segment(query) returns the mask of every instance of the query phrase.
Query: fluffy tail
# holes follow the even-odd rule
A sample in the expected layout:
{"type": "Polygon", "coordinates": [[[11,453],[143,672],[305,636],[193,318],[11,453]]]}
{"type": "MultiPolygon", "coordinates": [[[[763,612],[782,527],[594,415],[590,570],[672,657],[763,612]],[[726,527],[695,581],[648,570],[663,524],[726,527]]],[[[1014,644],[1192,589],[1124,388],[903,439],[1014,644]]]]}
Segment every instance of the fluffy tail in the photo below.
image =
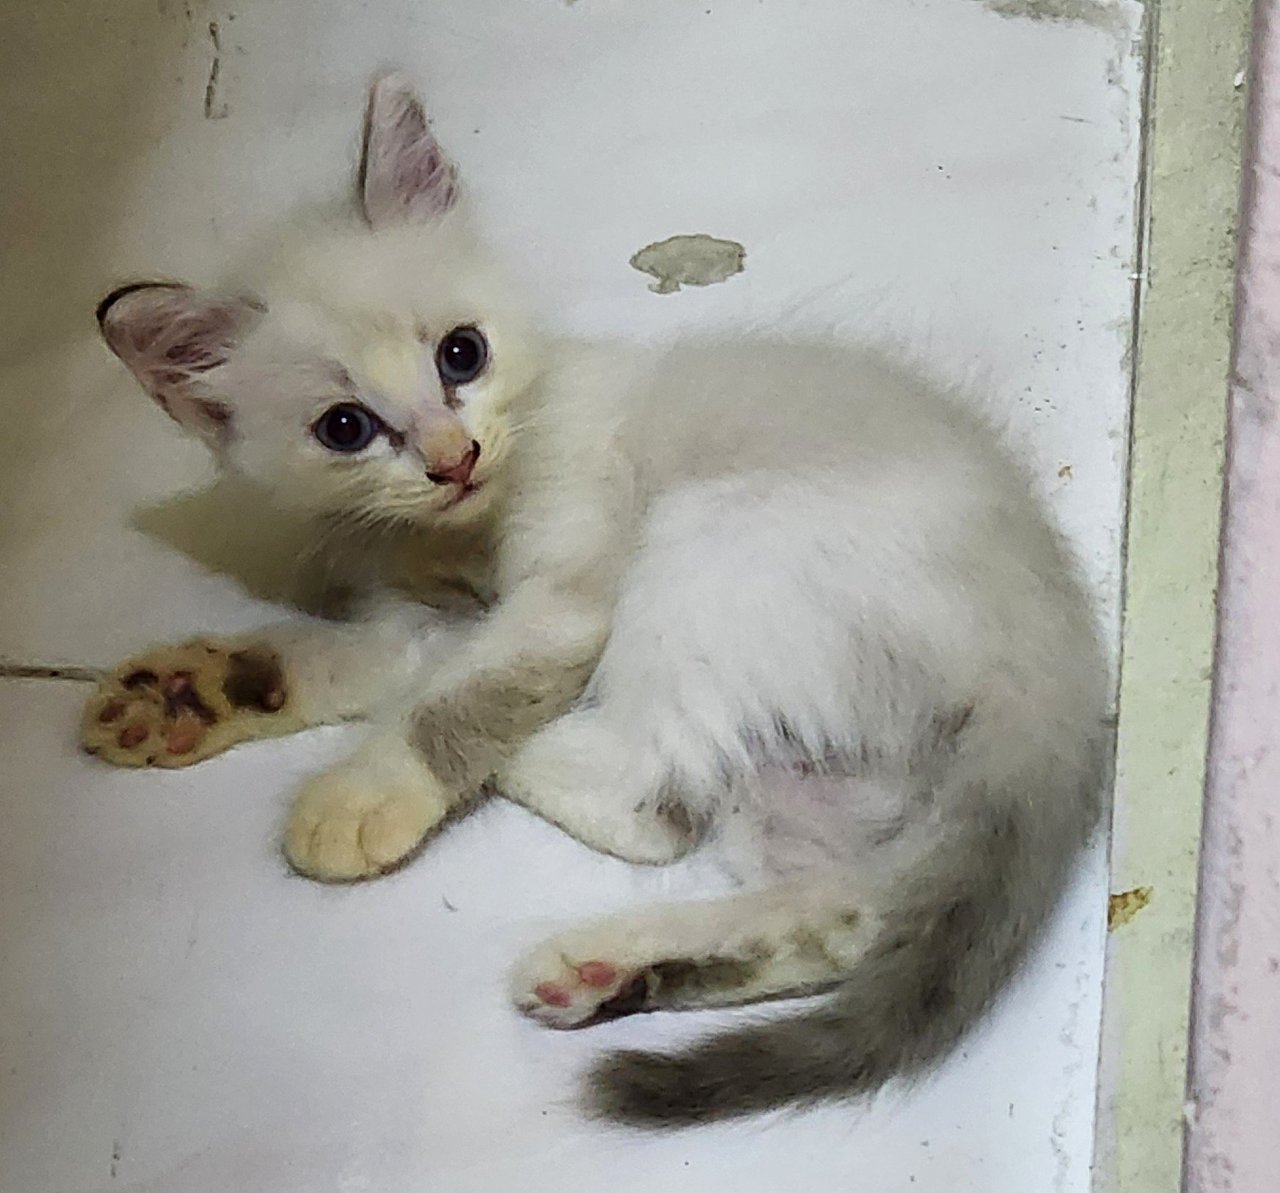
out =
{"type": "Polygon", "coordinates": [[[670,1055],[625,1051],[607,1057],[589,1079],[590,1105],[605,1118],[636,1126],[661,1127],[687,1126],[791,1105],[868,1094],[894,1076],[917,1073],[948,1051],[983,1012],[1020,962],[1033,935],[1047,916],[1088,828],[1096,785],[1083,792],[1078,773],[1069,790],[1040,791],[1044,798],[964,799],[973,811],[895,884],[877,937],[829,1004],[799,1017],[745,1026],[670,1055]]]}

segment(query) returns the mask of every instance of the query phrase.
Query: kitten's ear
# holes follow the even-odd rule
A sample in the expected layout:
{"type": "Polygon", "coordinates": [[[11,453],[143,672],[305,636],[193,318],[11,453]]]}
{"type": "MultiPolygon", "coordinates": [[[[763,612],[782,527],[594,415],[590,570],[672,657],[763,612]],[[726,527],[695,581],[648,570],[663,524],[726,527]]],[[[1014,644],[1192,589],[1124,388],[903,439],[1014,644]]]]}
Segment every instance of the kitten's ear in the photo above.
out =
{"type": "Polygon", "coordinates": [[[231,408],[204,391],[202,375],[226,361],[235,344],[259,319],[264,308],[248,300],[206,294],[183,285],[166,283],[138,283],[115,290],[98,305],[97,316],[102,335],[113,352],[127,365],[144,388],[183,428],[215,446],[225,441],[231,430],[231,408]]]}
{"type": "Polygon", "coordinates": [[[374,229],[401,223],[427,222],[445,213],[456,204],[459,189],[456,170],[432,134],[422,102],[405,78],[394,74],[378,79],[371,88],[366,114],[360,176],[360,191],[364,214],[374,229]]]}

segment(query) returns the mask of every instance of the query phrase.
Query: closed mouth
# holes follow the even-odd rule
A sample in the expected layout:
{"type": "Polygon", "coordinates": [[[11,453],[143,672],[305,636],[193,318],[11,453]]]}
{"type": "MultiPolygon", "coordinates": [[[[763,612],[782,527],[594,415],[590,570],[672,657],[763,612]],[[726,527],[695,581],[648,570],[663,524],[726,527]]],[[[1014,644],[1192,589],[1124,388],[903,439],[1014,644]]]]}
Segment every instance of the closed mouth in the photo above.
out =
{"type": "Polygon", "coordinates": [[[456,508],[482,488],[483,482],[468,482],[457,486],[455,492],[444,508],[448,511],[456,508]]]}

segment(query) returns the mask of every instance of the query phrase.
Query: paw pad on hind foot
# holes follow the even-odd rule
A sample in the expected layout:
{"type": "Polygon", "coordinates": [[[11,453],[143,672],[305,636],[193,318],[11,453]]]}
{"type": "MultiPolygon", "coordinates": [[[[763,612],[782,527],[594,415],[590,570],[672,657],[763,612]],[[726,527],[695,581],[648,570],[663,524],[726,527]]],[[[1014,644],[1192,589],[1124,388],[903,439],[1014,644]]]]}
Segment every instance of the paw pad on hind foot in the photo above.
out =
{"type": "Polygon", "coordinates": [[[561,959],[556,963],[531,968],[556,971],[538,982],[533,975],[516,985],[524,990],[517,993],[516,1002],[523,1012],[549,1026],[573,1027],[646,1010],[649,1002],[649,984],[643,971],[637,972],[601,960],[591,960],[575,965],[561,959]]]}
{"type": "Polygon", "coordinates": [[[273,652],[260,647],[230,648],[207,642],[196,642],[156,649],[123,664],[112,677],[105,679],[86,707],[82,727],[83,749],[116,765],[174,767],[190,765],[249,738],[274,736],[298,727],[287,714],[288,695],[280,662],[273,652]]]}
{"type": "Polygon", "coordinates": [[[619,975],[618,970],[607,962],[595,961],[589,961],[577,967],[577,972],[582,982],[588,986],[596,988],[608,988],[615,984],[618,980],[619,975]]]}
{"type": "MultiPolygon", "coordinates": [[[[581,984],[591,988],[609,990],[619,983],[619,973],[616,967],[602,961],[589,961],[576,967],[576,975],[581,984]]],[[[573,996],[569,989],[551,982],[544,982],[536,986],[534,992],[538,998],[549,1005],[559,1007],[569,1007],[573,1001],[573,996]]]]}

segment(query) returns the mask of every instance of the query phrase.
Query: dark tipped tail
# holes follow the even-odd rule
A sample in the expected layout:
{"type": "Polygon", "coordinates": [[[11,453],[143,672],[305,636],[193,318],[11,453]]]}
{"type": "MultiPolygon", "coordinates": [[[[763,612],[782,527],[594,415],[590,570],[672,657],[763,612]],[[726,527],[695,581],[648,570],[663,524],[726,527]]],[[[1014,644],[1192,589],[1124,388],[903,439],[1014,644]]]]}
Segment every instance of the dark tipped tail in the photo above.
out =
{"type": "Polygon", "coordinates": [[[828,1005],[797,1017],[739,1028],[674,1054],[620,1053],[607,1057],[589,1078],[591,1106],[605,1118],[634,1126],[671,1127],[704,1123],[773,1109],[868,1094],[894,1076],[916,1074],[948,1051],[983,1012],[1020,962],[1028,944],[1051,907],[1086,830],[1088,794],[1055,792],[1065,805],[1048,811],[1014,800],[981,808],[966,826],[958,827],[895,886],[881,932],[828,1005]]]}

